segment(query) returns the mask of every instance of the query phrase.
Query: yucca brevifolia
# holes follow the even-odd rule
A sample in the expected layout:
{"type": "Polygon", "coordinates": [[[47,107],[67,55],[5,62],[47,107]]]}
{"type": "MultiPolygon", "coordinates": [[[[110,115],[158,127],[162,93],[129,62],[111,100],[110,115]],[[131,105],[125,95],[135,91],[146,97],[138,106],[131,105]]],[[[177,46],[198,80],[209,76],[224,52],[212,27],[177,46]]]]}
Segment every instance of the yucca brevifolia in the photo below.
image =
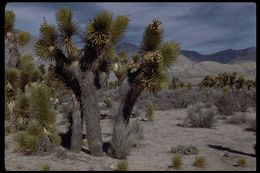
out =
{"type": "Polygon", "coordinates": [[[20,54],[18,50],[18,45],[22,46],[29,42],[30,40],[30,34],[27,32],[21,32],[17,33],[14,31],[15,15],[12,11],[6,11],[5,14],[5,39],[7,40],[8,44],[9,52],[10,56],[9,60],[7,64],[8,67],[13,67],[13,68],[17,66],[19,57],[20,57],[20,54]]]}
{"type": "Polygon", "coordinates": [[[116,78],[117,76],[118,85],[122,85],[121,84],[127,75],[127,68],[129,64],[128,59],[128,58],[127,54],[123,51],[122,51],[120,52],[119,52],[117,56],[114,61],[115,61],[115,62],[112,67],[113,73],[114,71],[116,78]]]}
{"type": "Polygon", "coordinates": [[[234,84],[235,86],[236,76],[237,76],[236,72],[232,72],[234,73],[229,74],[229,84],[232,89],[233,89],[234,84]]]}
{"type": "MultiPolygon", "coordinates": [[[[125,16],[117,16],[114,20],[112,14],[106,11],[102,11],[95,16],[86,27],[86,31],[83,37],[84,47],[80,54],[71,36],[78,34],[78,27],[71,17],[73,17],[72,13],[69,9],[63,8],[56,13],[56,20],[58,25],[58,29],[44,21],[40,27],[40,37],[35,46],[37,55],[44,59],[52,59],[55,63],[53,68],[60,80],[64,82],[69,89],[71,89],[80,103],[80,111],[84,121],[86,122],[86,127],[88,144],[91,155],[99,156],[103,155],[101,134],[100,121],[100,113],[97,101],[96,90],[102,87],[100,81],[100,73],[109,72],[110,58],[114,53],[114,46],[123,34],[128,24],[129,19],[125,16]]],[[[81,141],[81,136],[78,136],[78,141],[81,141]]],[[[81,149],[80,145],[77,145],[78,150],[81,149]]]]}
{"type": "Polygon", "coordinates": [[[235,85],[235,87],[238,89],[240,89],[244,87],[245,83],[245,78],[241,76],[236,80],[235,85]]]}
{"type": "Polygon", "coordinates": [[[151,24],[146,27],[143,35],[143,39],[140,46],[140,51],[139,56],[140,61],[129,65],[128,72],[128,87],[122,98],[119,109],[118,116],[118,120],[123,120],[128,123],[134,105],[136,101],[142,92],[142,91],[147,90],[155,92],[168,87],[169,84],[166,70],[174,63],[179,53],[179,44],[172,42],[167,42],[162,45],[162,30],[160,27],[161,22],[157,19],[154,19],[151,24]]]}

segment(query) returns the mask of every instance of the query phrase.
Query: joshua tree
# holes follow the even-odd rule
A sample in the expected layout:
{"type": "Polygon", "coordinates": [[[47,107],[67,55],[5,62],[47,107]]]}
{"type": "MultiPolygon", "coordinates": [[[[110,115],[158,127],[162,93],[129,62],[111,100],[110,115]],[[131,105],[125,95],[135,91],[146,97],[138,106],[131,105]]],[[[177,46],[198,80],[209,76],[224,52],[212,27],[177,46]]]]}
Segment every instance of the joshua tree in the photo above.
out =
{"type": "Polygon", "coordinates": [[[14,30],[15,14],[11,11],[6,11],[5,14],[5,40],[7,40],[9,51],[10,56],[9,60],[7,64],[8,67],[12,67],[13,68],[17,67],[18,62],[20,55],[19,51],[18,50],[18,45],[23,46],[30,41],[30,34],[27,32],[21,31],[23,32],[18,32],[14,30]]]}
{"type": "Polygon", "coordinates": [[[167,88],[169,84],[167,76],[167,70],[175,61],[179,53],[179,44],[172,42],[167,42],[162,45],[162,30],[160,27],[161,22],[157,19],[154,19],[153,22],[146,27],[143,35],[143,39],[140,46],[140,50],[139,57],[140,61],[130,64],[128,70],[128,82],[129,84],[127,89],[123,96],[119,107],[118,118],[117,120],[122,120],[128,123],[134,105],[140,95],[142,91],[147,90],[155,92],[163,88],[167,88]]]}
{"type": "Polygon", "coordinates": [[[235,87],[238,89],[240,89],[244,87],[245,85],[245,78],[241,76],[236,80],[235,85],[235,87]]]}
{"type": "MultiPolygon", "coordinates": [[[[96,91],[101,88],[100,77],[100,73],[109,71],[110,58],[114,55],[114,47],[118,40],[120,39],[127,27],[129,20],[126,16],[119,16],[113,18],[112,14],[106,11],[102,11],[86,26],[86,31],[82,37],[83,41],[83,48],[80,52],[75,43],[72,36],[79,35],[78,26],[73,20],[73,14],[69,9],[63,8],[56,13],[57,28],[48,24],[45,20],[40,27],[40,37],[35,46],[36,52],[38,56],[44,59],[54,61],[52,68],[59,80],[63,82],[68,89],[72,90],[80,104],[80,112],[86,124],[87,138],[90,154],[96,156],[103,156],[100,122],[100,113],[97,101],[96,91]]],[[[81,148],[81,134],[74,139],[77,139],[74,146],[78,152],[81,148]]],[[[72,129],[72,134],[79,127],[72,125],[75,129],[72,129]]],[[[76,122],[80,127],[83,123],[76,122]]],[[[73,119],[71,123],[75,123],[73,119]]]]}

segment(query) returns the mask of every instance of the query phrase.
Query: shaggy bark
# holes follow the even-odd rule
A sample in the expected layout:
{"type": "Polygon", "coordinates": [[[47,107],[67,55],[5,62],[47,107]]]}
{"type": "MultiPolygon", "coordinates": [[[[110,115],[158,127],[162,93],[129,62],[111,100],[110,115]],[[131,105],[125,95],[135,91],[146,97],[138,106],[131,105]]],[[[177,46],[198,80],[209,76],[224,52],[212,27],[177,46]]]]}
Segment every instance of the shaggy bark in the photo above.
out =
{"type": "Polygon", "coordinates": [[[14,34],[10,35],[12,36],[9,36],[8,40],[9,54],[9,59],[7,65],[9,67],[15,68],[17,66],[20,55],[19,50],[18,52],[18,47],[16,39],[14,34]]]}
{"type": "Polygon", "coordinates": [[[94,156],[103,156],[102,141],[101,135],[100,118],[100,113],[97,100],[96,93],[96,88],[93,82],[94,78],[94,74],[90,71],[86,71],[85,74],[81,75],[81,79],[79,80],[81,89],[81,94],[80,103],[82,115],[83,115],[86,126],[87,135],[88,147],[89,145],[90,154],[94,156]]]}
{"type": "Polygon", "coordinates": [[[131,84],[129,85],[127,90],[122,99],[119,107],[118,118],[118,120],[125,120],[128,125],[129,121],[134,105],[138,98],[141,94],[144,89],[144,87],[138,83],[136,84],[131,84]]]}

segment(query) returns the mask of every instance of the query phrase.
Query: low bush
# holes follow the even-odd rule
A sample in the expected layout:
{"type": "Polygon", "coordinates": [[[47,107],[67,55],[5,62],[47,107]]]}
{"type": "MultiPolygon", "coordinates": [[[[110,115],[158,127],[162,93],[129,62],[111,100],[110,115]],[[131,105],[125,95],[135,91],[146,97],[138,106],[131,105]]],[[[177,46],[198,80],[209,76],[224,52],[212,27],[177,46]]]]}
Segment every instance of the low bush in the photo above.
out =
{"type": "Polygon", "coordinates": [[[171,149],[171,153],[177,154],[190,155],[194,155],[198,154],[199,150],[198,151],[197,147],[190,145],[180,145],[176,146],[173,146],[171,149]]]}
{"type": "Polygon", "coordinates": [[[203,104],[201,103],[197,103],[197,104],[189,106],[187,112],[187,116],[185,120],[184,119],[184,123],[186,126],[193,127],[211,128],[214,126],[214,125],[216,121],[216,113],[213,109],[209,108],[203,108],[203,104]]]}

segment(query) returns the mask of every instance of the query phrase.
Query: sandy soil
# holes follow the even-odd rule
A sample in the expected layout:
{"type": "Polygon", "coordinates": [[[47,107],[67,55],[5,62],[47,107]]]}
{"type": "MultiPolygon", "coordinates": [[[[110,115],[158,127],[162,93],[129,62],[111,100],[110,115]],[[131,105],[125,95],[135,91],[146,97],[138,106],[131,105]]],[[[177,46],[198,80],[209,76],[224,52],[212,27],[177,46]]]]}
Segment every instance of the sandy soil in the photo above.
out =
{"type": "MultiPolygon", "coordinates": [[[[256,143],[256,137],[254,132],[245,131],[245,125],[238,125],[224,124],[222,119],[218,119],[216,127],[212,129],[202,128],[187,128],[178,126],[179,122],[181,124],[186,116],[186,109],[175,109],[167,111],[155,111],[154,122],[140,121],[141,125],[144,129],[144,138],[139,146],[133,149],[127,158],[128,166],[128,170],[175,170],[170,167],[173,154],[170,151],[171,147],[179,144],[186,145],[192,144],[199,149],[199,156],[205,156],[206,160],[206,165],[204,169],[195,168],[192,164],[196,155],[183,155],[183,164],[180,171],[187,170],[192,170],[197,171],[201,170],[224,171],[256,171],[256,159],[254,150],[252,146],[256,143]],[[239,158],[246,158],[246,166],[242,168],[235,166],[239,158]],[[213,148],[207,146],[212,144],[213,148]]],[[[5,166],[6,170],[42,170],[42,165],[46,163],[51,166],[50,170],[77,170],[81,171],[96,170],[114,170],[117,166],[118,160],[105,156],[100,158],[90,156],[84,152],[77,153],[73,153],[60,147],[56,152],[50,154],[44,155],[25,156],[21,153],[15,151],[16,144],[13,139],[15,135],[10,135],[5,137],[5,166]]],[[[101,124],[103,135],[103,141],[109,141],[112,129],[110,119],[102,119],[101,124]]],[[[249,116],[255,117],[255,112],[250,112],[249,116]]],[[[83,144],[86,145],[86,140],[83,144]]]]}

